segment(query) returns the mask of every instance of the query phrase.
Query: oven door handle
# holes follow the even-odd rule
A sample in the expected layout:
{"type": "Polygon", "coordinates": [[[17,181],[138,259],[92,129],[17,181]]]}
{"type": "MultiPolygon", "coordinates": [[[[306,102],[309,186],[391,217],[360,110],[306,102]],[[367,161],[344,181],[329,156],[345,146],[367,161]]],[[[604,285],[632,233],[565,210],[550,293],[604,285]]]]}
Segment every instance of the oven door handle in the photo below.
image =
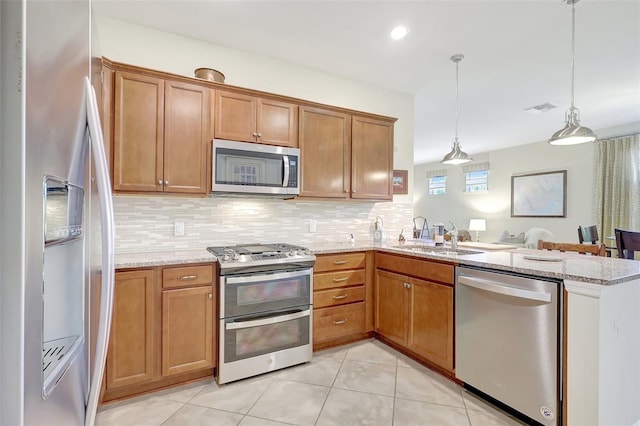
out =
{"type": "Polygon", "coordinates": [[[306,310],[286,315],[277,315],[272,317],[260,319],[259,320],[247,321],[226,324],[224,329],[228,330],[241,329],[269,325],[292,320],[302,318],[306,316],[310,316],[311,311],[308,309],[306,310]]]}
{"type": "Polygon", "coordinates": [[[270,274],[265,273],[261,272],[254,275],[240,276],[226,276],[226,284],[238,284],[256,282],[262,282],[266,279],[271,280],[277,280],[296,277],[311,276],[311,268],[307,268],[302,270],[290,272],[285,272],[270,274]]]}

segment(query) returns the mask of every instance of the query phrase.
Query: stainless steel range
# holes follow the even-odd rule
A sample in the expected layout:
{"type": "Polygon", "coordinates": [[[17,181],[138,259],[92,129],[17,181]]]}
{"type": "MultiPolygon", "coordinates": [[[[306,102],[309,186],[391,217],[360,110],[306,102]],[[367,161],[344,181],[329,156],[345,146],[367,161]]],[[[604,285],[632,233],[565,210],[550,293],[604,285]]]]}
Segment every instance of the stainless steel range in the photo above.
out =
{"type": "Polygon", "coordinates": [[[310,361],[312,356],[312,319],[313,267],[316,257],[306,248],[288,244],[257,244],[206,248],[218,258],[218,271],[220,287],[219,308],[219,361],[217,382],[221,384],[310,361]]]}

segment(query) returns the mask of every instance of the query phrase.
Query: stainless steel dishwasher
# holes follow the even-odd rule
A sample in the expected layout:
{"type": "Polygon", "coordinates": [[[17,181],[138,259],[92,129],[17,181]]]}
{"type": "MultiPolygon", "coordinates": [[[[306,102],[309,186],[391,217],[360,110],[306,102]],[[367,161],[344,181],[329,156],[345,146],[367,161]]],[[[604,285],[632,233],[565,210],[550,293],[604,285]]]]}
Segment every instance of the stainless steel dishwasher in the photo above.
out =
{"type": "Polygon", "coordinates": [[[504,272],[460,267],[456,271],[455,304],[455,342],[456,346],[455,365],[456,377],[469,386],[544,425],[561,425],[561,356],[562,338],[560,330],[562,282],[523,276],[504,272]]]}

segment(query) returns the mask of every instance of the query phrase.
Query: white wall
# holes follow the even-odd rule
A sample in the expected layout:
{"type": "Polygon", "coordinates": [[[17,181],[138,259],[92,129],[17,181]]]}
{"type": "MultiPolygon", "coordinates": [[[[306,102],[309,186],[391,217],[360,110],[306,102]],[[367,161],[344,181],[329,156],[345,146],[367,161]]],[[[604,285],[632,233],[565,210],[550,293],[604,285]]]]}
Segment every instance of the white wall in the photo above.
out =
{"type": "MultiPolygon", "coordinates": [[[[452,220],[459,229],[468,229],[469,218],[486,218],[488,231],[480,232],[480,242],[495,242],[503,231],[507,230],[513,234],[524,232],[533,226],[549,229],[554,235],[553,240],[565,242],[578,242],[577,229],[579,225],[591,225],[595,223],[595,209],[593,204],[594,188],[595,144],[586,144],[570,146],[553,146],[544,141],[478,154],[473,154],[474,162],[490,162],[489,182],[489,192],[470,194],[464,193],[464,179],[463,166],[447,166],[438,162],[416,165],[414,169],[414,214],[426,217],[430,223],[443,222],[450,228],[448,221],[452,220]],[[514,175],[549,171],[567,170],[567,209],[565,218],[511,218],[511,177],[514,175]],[[428,196],[426,171],[447,169],[447,194],[443,196],[428,196]]],[[[630,125],[598,130],[598,135],[603,138],[639,131],[640,123],[631,123],[630,125]]],[[[443,156],[448,150],[449,146],[443,146],[443,156]]]]}
{"type": "MultiPolygon", "coordinates": [[[[397,118],[394,129],[394,169],[409,170],[413,169],[413,95],[384,89],[365,83],[339,77],[244,51],[232,49],[177,35],[132,24],[97,14],[95,19],[102,55],[111,60],[192,77],[196,68],[207,67],[217,69],[225,74],[227,84],[289,96],[316,102],[397,118]]],[[[394,197],[394,201],[412,203],[410,184],[408,195],[394,197]]]]}

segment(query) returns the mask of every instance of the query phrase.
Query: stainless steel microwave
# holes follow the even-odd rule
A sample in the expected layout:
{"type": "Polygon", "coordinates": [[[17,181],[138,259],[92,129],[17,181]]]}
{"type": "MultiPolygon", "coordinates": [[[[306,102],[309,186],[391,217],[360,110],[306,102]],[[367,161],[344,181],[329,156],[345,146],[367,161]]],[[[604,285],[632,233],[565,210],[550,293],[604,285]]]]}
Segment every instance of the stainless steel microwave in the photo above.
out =
{"type": "Polygon", "coordinates": [[[242,142],[214,139],[212,153],[213,157],[212,166],[212,190],[214,195],[259,194],[263,195],[282,196],[286,198],[291,198],[299,194],[299,163],[300,149],[242,142]]]}

